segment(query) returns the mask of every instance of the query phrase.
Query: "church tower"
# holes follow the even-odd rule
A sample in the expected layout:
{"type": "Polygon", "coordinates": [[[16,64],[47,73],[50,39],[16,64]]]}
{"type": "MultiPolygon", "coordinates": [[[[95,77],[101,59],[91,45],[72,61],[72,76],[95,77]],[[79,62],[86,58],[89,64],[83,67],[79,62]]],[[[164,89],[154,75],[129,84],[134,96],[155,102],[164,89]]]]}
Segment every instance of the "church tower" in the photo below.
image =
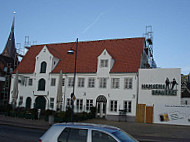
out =
{"type": "Polygon", "coordinates": [[[4,56],[9,57],[13,59],[16,59],[16,51],[15,42],[14,31],[15,17],[14,15],[13,20],[10,33],[5,47],[1,55],[4,56]]]}

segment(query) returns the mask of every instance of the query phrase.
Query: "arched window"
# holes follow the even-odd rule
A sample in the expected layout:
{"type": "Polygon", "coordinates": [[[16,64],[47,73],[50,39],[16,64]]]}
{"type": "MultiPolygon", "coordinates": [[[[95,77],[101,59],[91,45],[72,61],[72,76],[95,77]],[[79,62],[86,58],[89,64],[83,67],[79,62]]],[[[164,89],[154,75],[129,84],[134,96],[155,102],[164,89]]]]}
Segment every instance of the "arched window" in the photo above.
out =
{"type": "Polygon", "coordinates": [[[27,97],[26,102],[26,109],[31,109],[31,105],[32,99],[29,97],[27,97]]]}
{"type": "Polygon", "coordinates": [[[45,91],[45,80],[44,79],[40,79],[38,82],[38,91],[45,91]]]}
{"type": "Polygon", "coordinates": [[[46,71],[47,63],[45,61],[41,63],[41,66],[40,73],[46,73],[46,71]]]}

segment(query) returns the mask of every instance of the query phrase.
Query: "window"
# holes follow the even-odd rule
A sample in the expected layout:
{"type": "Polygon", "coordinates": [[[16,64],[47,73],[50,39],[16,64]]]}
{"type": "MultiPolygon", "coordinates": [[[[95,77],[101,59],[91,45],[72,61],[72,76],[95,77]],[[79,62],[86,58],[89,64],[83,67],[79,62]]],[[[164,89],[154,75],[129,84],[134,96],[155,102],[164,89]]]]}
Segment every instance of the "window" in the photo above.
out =
{"type": "Polygon", "coordinates": [[[99,87],[102,88],[106,88],[107,84],[107,79],[105,78],[100,78],[99,87]]]}
{"type": "Polygon", "coordinates": [[[94,88],[95,86],[95,78],[89,78],[88,81],[88,87],[90,88],[94,88]]]}
{"type": "Polygon", "coordinates": [[[70,128],[65,128],[59,136],[58,138],[58,142],[87,142],[87,138],[88,130],[86,129],[70,128]]]}
{"type": "Polygon", "coordinates": [[[112,78],[111,83],[111,88],[118,89],[119,88],[119,84],[120,80],[119,78],[112,78]]]}
{"type": "Polygon", "coordinates": [[[100,66],[103,67],[108,67],[108,60],[106,59],[107,60],[104,59],[100,61],[100,66]]]}
{"type": "Polygon", "coordinates": [[[78,78],[78,87],[84,87],[84,85],[85,79],[83,78],[78,78]]]}
{"type": "Polygon", "coordinates": [[[92,142],[117,142],[113,137],[103,132],[98,131],[94,130],[92,130],[92,142]]]}
{"type": "Polygon", "coordinates": [[[66,108],[71,108],[71,99],[69,98],[67,98],[67,103],[66,108]]]}
{"type": "Polygon", "coordinates": [[[62,78],[62,86],[65,86],[65,78],[62,78]]]}
{"type": "Polygon", "coordinates": [[[91,99],[87,99],[86,102],[86,110],[89,111],[90,111],[90,108],[93,107],[93,100],[91,99]]]}
{"type": "Polygon", "coordinates": [[[47,62],[46,64],[46,62],[42,62],[41,65],[40,73],[46,73],[47,62]]]}
{"type": "Polygon", "coordinates": [[[56,84],[56,79],[55,78],[51,78],[51,86],[55,86],[56,84]]]}
{"type": "Polygon", "coordinates": [[[132,78],[125,78],[124,81],[124,88],[127,89],[132,89],[132,78]]]}
{"type": "Polygon", "coordinates": [[[33,79],[29,79],[28,84],[28,86],[32,86],[33,84],[33,79]]]}
{"type": "Polygon", "coordinates": [[[26,86],[27,84],[27,78],[23,76],[21,76],[21,85],[25,86],[24,85],[26,86]]]}
{"type": "Polygon", "coordinates": [[[38,91],[45,91],[45,80],[43,78],[39,80],[38,83],[38,91]]]}
{"type": "Polygon", "coordinates": [[[73,87],[74,82],[73,81],[73,77],[69,77],[68,80],[68,87],[73,87]]]}
{"type": "Polygon", "coordinates": [[[82,110],[83,108],[83,99],[77,99],[77,100],[76,104],[77,110],[82,110]]]}
{"type": "Polygon", "coordinates": [[[117,101],[115,100],[111,100],[110,103],[110,111],[118,112],[117,111],[117,101]]]}
{"type": "Polygon", "coordinates": [[[22,105],[23,101],[23,96],[20,96],[19,99],[19,106],[22,105]]]}
{"type": "Polygon", "coordinates": [[[54,98],[50,98],[50,108],[53,109],[54,107],[54,98]]]}
{"type": "Polygon", "coordinates": [[[124,101],[124,110],[127,112],[131,112],[131,101],[124,101]]]}

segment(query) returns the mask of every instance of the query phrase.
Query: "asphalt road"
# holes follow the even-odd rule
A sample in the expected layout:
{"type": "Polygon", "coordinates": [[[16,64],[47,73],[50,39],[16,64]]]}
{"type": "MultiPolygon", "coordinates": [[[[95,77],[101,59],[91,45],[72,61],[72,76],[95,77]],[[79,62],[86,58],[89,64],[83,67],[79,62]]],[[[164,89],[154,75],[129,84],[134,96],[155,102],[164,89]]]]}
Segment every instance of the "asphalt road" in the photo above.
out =
{"type": "MultiPolygon", "coordinates": [[[[0,142],[37,142],[39,138],[45,131],[45,130],[36,129],[26,128],[11,126],[4,125],[0,125],[0,142]]],[[[181,138],[163,137],[155,136],[143,135],[132,135],[141,142],[189,142],[190,140],[189,138],[184,138],[186,137],[181,138]]]]}
{"type": "Polygon", "coordinates": [[[31,129],[18,127],[2,125],[0,125],[0,142],[37,142],[39,138],[44,132],[44,130],[35,129],[31,129]]]}

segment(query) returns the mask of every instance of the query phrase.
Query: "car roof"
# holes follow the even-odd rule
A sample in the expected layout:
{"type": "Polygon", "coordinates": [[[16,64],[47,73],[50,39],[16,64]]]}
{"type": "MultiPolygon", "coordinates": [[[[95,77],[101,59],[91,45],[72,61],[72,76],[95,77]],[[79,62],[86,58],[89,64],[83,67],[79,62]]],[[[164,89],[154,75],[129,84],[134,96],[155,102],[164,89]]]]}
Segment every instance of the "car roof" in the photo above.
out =
{"type": "Polygon", "coordinates": [[[53,126],[64,127],[81,128],[92,129],[96,130],[100,130],[105,131],[111,133],[116,132],[114,131],[118,131],[120,130],[119,128],[107,125],[98,124],[86,123],[56,123],[58,124],[54,124],[53,126]]]}

